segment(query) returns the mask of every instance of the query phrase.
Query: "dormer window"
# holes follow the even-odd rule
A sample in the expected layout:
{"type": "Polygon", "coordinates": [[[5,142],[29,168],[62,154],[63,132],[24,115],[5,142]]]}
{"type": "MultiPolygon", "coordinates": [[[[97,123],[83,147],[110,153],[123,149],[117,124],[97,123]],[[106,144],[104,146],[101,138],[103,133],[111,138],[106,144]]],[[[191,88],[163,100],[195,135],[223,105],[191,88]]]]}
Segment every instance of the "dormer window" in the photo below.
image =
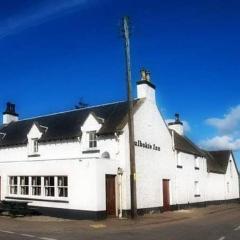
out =
{"type": "Polygon", "coordinates": [[[37,122],[34,122],[27,136],[28,142],[28,156],[30,157],[34,157],[39,156],[39,141],[41,138],[43,134],[45,134],[48,129],[47,127],[41,125],[37,122]]]}
{"type": "Polygon", "coordinates": [[[103,119],[100,119],[94,112],[90,113],[81,127],[82,137],[81,147],[83,155],[84,154],[88,154],[99,153],[100,151],[101,150],[97,149],[99,146],[98,137],[97,132],[98,134],[99,129],[101,129],[103,123],[103,119]]]}
{"type": "Polygon", "coordinates": [[[38,139],[32,139],[33,143],[33,153],[38,153],[38,139]]]}
{"type": "Polygon", "coordinates": [[[88,131],[89,141],[89,147],[90,149],[98,147],[97,146],[97,140],[96,131],[90,131],[89,133],[88,131]]]}
{"type": "Polygon", "coordinates": [[[29,145],[29,156],[34,156],[38,155],[39,151],[38,144],[38,138],[32,138],[31,140],[30,138],[29,145]]]}

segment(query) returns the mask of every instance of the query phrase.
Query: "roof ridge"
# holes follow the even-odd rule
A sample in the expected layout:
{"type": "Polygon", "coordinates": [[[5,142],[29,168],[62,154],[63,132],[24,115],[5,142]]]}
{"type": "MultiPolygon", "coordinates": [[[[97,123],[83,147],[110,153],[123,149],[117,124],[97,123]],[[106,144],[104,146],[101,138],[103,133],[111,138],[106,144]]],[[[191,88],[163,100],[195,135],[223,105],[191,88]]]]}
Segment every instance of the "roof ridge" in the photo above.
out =
{"type": "MultiPolygon", "coordinates": [[[[64,111],[59,112],[50,114],[41,115],[33,117],[23,119],[16,121],[19,122],[30,120],[38,119],[38,118],[51,116],[67,113],[73,112],[80,111],[93,108],[105,106],[110,105],[121,103],[127,102],[122,100],[123,101],[119,101],[108,103],[96,105],[91,106],[83,108],[70,110],[64,111]]],[[[138,99],[133,99],[136,100],[138,99]]]]}

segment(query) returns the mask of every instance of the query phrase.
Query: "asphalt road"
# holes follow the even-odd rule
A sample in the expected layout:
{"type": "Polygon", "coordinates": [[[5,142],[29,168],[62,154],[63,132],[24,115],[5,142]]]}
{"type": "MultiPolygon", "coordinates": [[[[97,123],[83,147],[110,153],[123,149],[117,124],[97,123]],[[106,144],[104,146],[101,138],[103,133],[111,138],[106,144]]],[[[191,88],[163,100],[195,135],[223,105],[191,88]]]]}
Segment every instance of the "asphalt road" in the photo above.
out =
{"type": "Polygon", "coordinates": [[[126,240],[130,239],[149,240],[155,239],[162,240],[240,240],[240,204],[229,207],[204,209],[189,214],[173,213],[165,214],[147,218],[142,218],[135,222],[130,221],[120,222],[116,220],[110,220],[97,222],[89,221],[29,221],[0,217],[0,240],[46,240],[75,240],[102,239],[107,240],[114,239],[118,240],[122,239],[126,240]]]}

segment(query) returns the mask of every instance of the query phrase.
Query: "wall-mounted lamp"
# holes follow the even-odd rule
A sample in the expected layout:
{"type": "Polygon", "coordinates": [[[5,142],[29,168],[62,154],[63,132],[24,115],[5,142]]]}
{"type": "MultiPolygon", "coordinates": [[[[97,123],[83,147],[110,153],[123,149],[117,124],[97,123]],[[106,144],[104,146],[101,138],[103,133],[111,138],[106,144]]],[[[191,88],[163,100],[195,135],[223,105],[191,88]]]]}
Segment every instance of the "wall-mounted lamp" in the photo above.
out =
{"type": "Polygon", "coordinates": [[[122,176],[123,174],[123,169],[120,167],[118,167],[117,174],[118,175],[122,176]]]}

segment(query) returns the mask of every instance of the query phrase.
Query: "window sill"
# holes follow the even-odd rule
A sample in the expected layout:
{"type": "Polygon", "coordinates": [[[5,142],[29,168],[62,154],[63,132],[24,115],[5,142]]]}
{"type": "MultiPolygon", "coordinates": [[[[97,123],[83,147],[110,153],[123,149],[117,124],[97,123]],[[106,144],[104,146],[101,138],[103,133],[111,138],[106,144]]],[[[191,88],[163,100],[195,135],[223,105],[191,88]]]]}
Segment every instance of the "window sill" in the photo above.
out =
{"type": "Polygon", "coordinates": [[[29,154],[28,157],[39,157],[41,155],[37,153],[33,153],[35,154],[29,154]]]}
{"type": "Polygon", "coordinates": [[[199,167],[195,167],[195,170],[200,170],[200,168],[199,167]]]}
{"type": "Polygon", "coordinates": [[[184,166],[178,165],[177,164],[177,168],[182,169],[183,167],[184,166]]]}
{"type": "Polygon", "coordinates": [[[194,197],[200,197],[202,195],[199,194],[195,194],[194,197]]]}
{"type": "Polygon", "coordinates": [[[61,203],[69,203],[69,201],[67,200],[63,200],[66,198],[62,199],[54,199],[40,198],[24,197],[12,196],[8,196],[4,198],[6,199],[17,200],[21,200],[36,201],[52,202],[61,203]]]}
{"type": "Polygon", "coordinates": [[[84,154],[91,153],[100,153],[100,150],[98,149],[89,149],[81,152],[84,154]]]}

